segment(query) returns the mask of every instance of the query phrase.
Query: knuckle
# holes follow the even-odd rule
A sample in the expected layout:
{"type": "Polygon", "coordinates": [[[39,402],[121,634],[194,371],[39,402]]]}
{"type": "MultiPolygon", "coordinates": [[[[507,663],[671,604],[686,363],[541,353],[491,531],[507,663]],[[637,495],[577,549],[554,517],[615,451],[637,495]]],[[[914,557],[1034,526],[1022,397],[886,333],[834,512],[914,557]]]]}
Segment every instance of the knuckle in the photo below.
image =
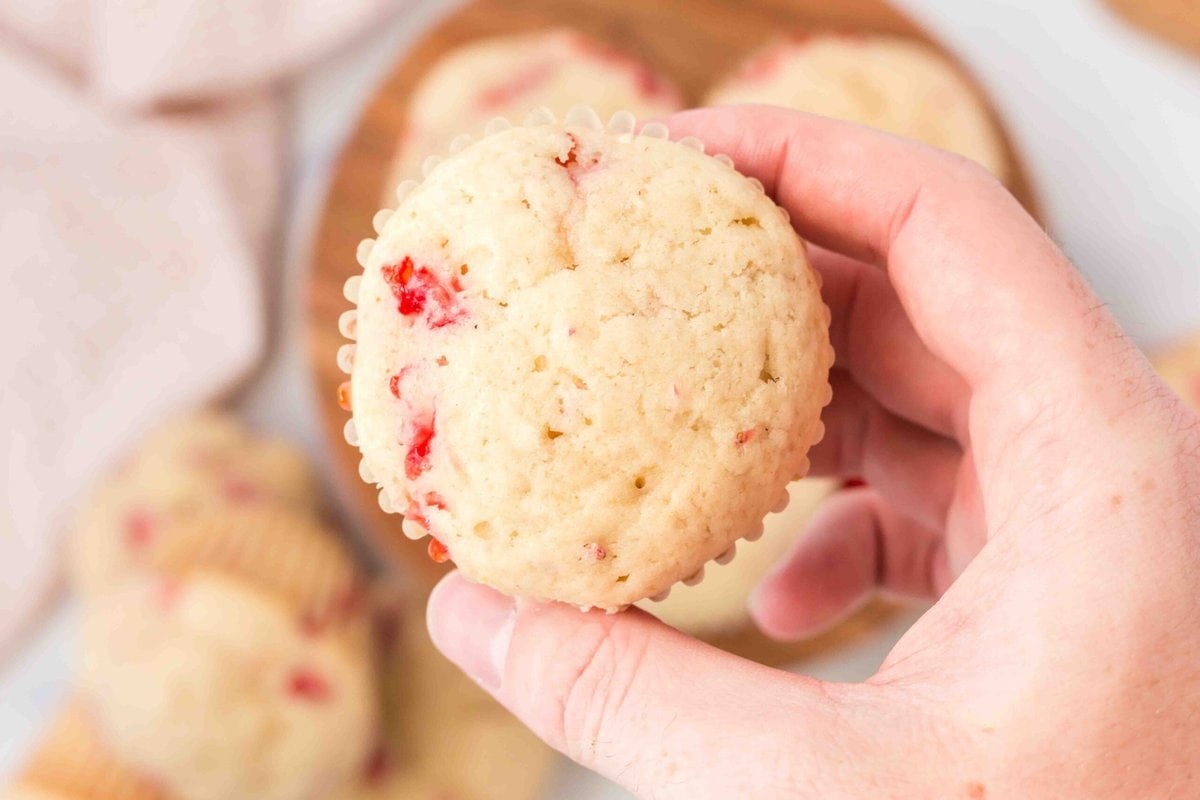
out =
{"type": "Polygon", "coordinates": [[[572,758],[585,764],[591,763],[596,749],[604,745],[615,723],[624,724],[630,717],[630,699],[637,691],[648,642],[646,634],[637,628],[618,624],[614,618],[604,617],[581,625],[561,643],[548,671],[545,697],[549,704],[540,714],[546,725],[545,735],[549,742],[572,758]]]}

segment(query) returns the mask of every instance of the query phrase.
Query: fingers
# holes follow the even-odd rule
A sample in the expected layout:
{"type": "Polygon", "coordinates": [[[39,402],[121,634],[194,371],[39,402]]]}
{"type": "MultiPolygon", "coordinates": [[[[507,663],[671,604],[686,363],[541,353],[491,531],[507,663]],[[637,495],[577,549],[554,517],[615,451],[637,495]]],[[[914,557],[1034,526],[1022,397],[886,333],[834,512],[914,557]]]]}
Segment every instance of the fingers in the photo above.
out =
{"type": "Polygon", "coordinates": [[[685,111],[668,119],[673,134],[698,136],[715,152],[728,153],[742,171],[759,179],[787,210],[801,235],[817,244],[872,263],[885,265],[899,298],[920,338],[972,387],[1003,375],[1010,386],[1029,376],[1044,376],[1067,356],[1095,359],[1080,343],[1116,330],[1085,284],[1036,223],[990,175],[965,159],[856,125],[763,105],[685,111]]]}
{"type": "Polygon", "coordinates": [[[471,584],[454,572],[440,583],[429,600],[428,619],[432,641],[552,746],[640,795],[658,797],[784,797],[803,790],[818,796],[855,796],[857,791],[841,783],[869,770],[839,770],[848,757],[861,766],[869,763],[873,745],[853,731],[844,711],[857,687],[834,687],[753,664],[688,638],[635,609],[618,615],[579,612],[561,604],[518,603],[487,588],[471,584]]]}
{"type": "Polygon", "coordinates": [[[947,510],[954,496],[962,452],[955,442],[893,415],[867,394],[843,371],[835,369],[830,376],[834,399],[821,415],[826,431],[822,440],[809,453],[811,475],[861,476],[900,513],[931,529],[941,531],[945,526],[947,510]]]}
{"type": "Polygon", "coordinates": [[[937,598],[952,581],[942,535],[896,512],[871,488],[839,492],[823,504],[783,561],[764,579],[750,600],[750,610],[758,626],[768,635],[781,640],[801,639],[834,624],[855,609],[878,588],[913,597],[937,598]]]}
{"type": "Polygon", "coordinates": [[[934,356],[917,335],[886,276],[876,268],[851,258],[810,245],[810,255],[813,265],[823,278],[822,295],[832,314],[830,335],[837,359],[836,367],[849,372],[856,382],[888,410],[944,436],[965,438],[965,411],[969,394],[966,384],[945,362],[934,356]]]}

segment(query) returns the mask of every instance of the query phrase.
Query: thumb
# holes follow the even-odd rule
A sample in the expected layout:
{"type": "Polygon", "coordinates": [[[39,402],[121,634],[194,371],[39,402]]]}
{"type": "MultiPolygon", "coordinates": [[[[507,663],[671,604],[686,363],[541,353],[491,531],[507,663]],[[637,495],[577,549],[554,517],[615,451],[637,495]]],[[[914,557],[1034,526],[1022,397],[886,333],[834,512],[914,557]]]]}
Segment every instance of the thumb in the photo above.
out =
{"type": "Polygon", "coordinates": [[[871,754],[897,722],[891,712],[864,711],[863,702],[873,705],[868,688],[828,684],[759,666],[691,639],[636,609],[622,614],[582,613],[568,606],[515,600],[451,573],[433,590],[427,611],[430,634],[437,647],[554,748],[640,795],[657,797],[779,797],[810,793],[818,797],[859,796],[881,776],[868,774],[871,754]],[[856,731],[868,720],[878,736],[856,731]]]}

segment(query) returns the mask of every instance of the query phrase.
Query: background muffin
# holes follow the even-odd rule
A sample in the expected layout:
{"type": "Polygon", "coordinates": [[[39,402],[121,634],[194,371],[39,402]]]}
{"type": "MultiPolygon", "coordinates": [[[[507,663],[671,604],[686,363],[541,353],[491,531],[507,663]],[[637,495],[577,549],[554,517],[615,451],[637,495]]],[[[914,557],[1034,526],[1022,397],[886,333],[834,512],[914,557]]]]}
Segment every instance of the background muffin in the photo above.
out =
{"type": "Polygon", "coordinates": [[[143,564],[151,547],[178,521],[225,510],[278,505],[302,513],[315,513],[318,495],[315,477],[303,454],[283,442],[249,436],[231,417],[210,411],[171,422],[152,433],[123,466],[95,490],[77,514],[67,560],[75,588],[87,594],[114,584],[143,564]]]}
{"type": "Polygon", "coordinates": [[[448,53],[429,70],[412,96],[404,131],[385,190],[385,204],[394,205],[393,189],[403,180],[420,178],[420,166],[427,156],[444,154],[452,138],[462,133],[481,135],[487,122],[499,115],[517,122],[533,109],[544,106],[561,115],[577,104],[591,105],[605,120],[617,111],[628,110],[640,118],[656,117],[682,108],[682,95],[668,80],[633,56],[571,30],[555,30],[490,38],[473,42],[448,53]]]}
{"type": "Polygon", "coordinates": [[[387,580],[373,586],[374,604],[381,616],[381,677],[385,738],[384,760],[374,760],[364,774],[334,796],[340,800],[482,800],[539,797],[560,757],[536,737],[518,719],[493,701],[475,682],[449,664],[431,643],[426,629],[424,604],[404,601],[405,591],[387,580]]]}
{"type": "Polygon", "coordinates": [[[897,37],[826,34],[786,40],[762,49],[747,61],[737,73],[712,90],[705,100],[710,105],[761,103],[793,108],[874,127],[970,157],[1004,181],[1010,173],[1000,134],[981,97],[955,66],[929,46],[897,37]]]}
{"type": "Polygon", "coordinates": [[[287,800],[328,795],[362,769],[377,741],[377,697],[374,652],[362,588],[352,561],[329,535],[305,518],[276,509],[193,521],[153,546],[146,570],[93,597],[83,611],[83,660],[79,678],[82,694],[114,752],[132,767],[159,777],[172,795],[189,800],[252,798],[287,800]]]}

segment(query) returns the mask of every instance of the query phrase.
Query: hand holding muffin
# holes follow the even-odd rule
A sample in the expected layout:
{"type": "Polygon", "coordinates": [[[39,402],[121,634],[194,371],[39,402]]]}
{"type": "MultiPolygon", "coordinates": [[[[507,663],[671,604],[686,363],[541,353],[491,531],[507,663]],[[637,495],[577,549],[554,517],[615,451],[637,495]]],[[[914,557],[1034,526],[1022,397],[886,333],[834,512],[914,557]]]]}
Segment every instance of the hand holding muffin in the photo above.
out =
{"type": "Polygon", "coordinates": [[[553,604],[521,603],[452,574],[434,592],[427,612],[434,643],[553,745],[632,790],[654,797],[745,796],[1062,796],[1064,779],[1080,797],[1193,796],[1200,792],[1195,771],[1162,767],[1192,763],[1200,716],[1200,605],[1195,594],[1195,531],[1200,529],[1200,419],[1163,384],[1044,232],[986,172],[959,159],[857,127],[773,108],[689,112],[667,120],[673,132],[699,136],[763,182],[805,236],[827,249],[813,253],[833,315],[834,400],[826,411],[827,437],[811,453],[815,473],[864,475],[870,485],[829,502],[758,597],[753,614],[764,629],[788,637],[828,622],[867,593],[882,590],[940,599],[897,646],[876,676],[863,685],[828,684],[758,667],[694,641],[637,611],[610,617],[553,604]],[[736,741],[737,757],[715,757],[736,741]]]}

